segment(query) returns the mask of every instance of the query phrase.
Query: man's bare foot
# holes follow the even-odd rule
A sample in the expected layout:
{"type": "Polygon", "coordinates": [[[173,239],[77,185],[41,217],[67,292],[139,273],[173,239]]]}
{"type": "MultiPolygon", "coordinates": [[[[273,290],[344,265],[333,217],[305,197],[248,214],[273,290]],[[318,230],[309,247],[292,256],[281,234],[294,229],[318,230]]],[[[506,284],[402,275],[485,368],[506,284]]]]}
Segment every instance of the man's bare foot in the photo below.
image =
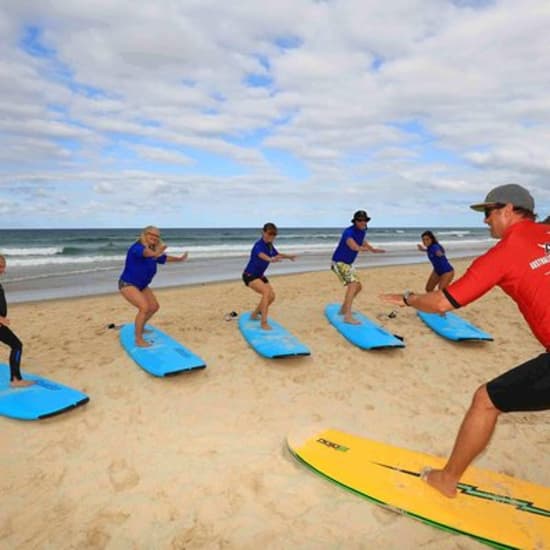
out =
{"type": "Polygon", "coordinates": [[[344,322],[348,324],[356,325],[360,325],[361,323],[360,321],[356,319],[351,316],[347,317],[344,317],[344,322]]]}
{"type": "Polygon", "coordinates": [[[455,498],[457,494],[457,481],[451,478],[445,471],[426,467],[421,471],[420,475],[421,479],[427,482],[431,486],[445,496],[449,498],[455,498]]]}
{"type": "Polygon", "coordinates": [[[258,320],[258,314],[251,314],[250,316],[250,320],[254,321],[258,320]]]}
{"type": "Polygon", "coordinates": [[[150,347],[152,344],[148,342],[143,339],[136,339],[135,342],[136,346],[141,347],[150,347]]]}
{"type": "Polygon", "coordinates": [[[267,323],[261,323],[261,328],[264,330],[272,330],[272,327],[267,323]]]}
{"type": "Polygon", "coordinates": [[[27,380],[21,379],[22,380],[15,379],[10,382],[10,386],[16,388],[18,388],[27,387],[35,384],[35,381],[31,380],[27,380]]]}

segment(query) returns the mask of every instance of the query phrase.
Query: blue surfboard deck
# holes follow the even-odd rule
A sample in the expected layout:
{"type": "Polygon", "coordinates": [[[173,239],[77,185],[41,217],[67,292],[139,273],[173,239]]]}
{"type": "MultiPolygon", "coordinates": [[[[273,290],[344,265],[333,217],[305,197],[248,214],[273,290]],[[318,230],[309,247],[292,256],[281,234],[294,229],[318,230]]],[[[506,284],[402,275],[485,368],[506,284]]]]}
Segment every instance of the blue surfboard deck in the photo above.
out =
{"type": "Polygon", "coordinates": [[[17,388],[10,388],[10,373],[9,366],[5,364],[0,364],[0,415],[21,420],[38,420],[59,414],[89,402],[89,397],[84,393],[72,388],[37,375],[22,372],[23,378],[29,380],[33,380],[37,383],[27,387],[17,388]]]}
{"type": "Polygon", "coordinates": [[[123,347],[137,364],[150,374],[159,377],[164,377],[206,367],[204,360],[186,348],[170,336],[150,325],[145,327],[149,332],[144,333],[144,340],[151,343],[150,347],[139,347],[135,345],[134,323],[122,325],[120,332],[120,342],[123,347]]]}
{"type": "Polygon", "coordinates": [[[328,304],[325,309],[325,314],[330,323],[350,342],[360,348],[365,350],[398,347],[405,347],[404,342],[399,339],[382,327],[372,321],[360,312],[353,312],[353,317],[362,323],[359,325],[354,325],[344,322],[343,317],[339,312],[341,304],[328,304]]]}
{"type": "Polygon", "coordinates": [[[273,330],[265,330],[261,329],[259,320],[251,320],[250,317],[251,312],[244,312],[239,319],[239,327],[244,338],[255,351],[262,356],[268,358],[281,358],[295,356],[305,356],[310,355],[310,350],[294,336],[281,325],[271,318],[267,321],[273,330]]]}
{"type": "Polygon", "coordinates": [[[448,312],[442,315],[437,313],[426,313],[421,311],[417,311],[417,315],[428,326],[438,334],[450,340],[456,341],[473,340],[478,340],[493,341],[492,336],[478,328],[474,325],[458,316],[454,313],[448,312]]]}

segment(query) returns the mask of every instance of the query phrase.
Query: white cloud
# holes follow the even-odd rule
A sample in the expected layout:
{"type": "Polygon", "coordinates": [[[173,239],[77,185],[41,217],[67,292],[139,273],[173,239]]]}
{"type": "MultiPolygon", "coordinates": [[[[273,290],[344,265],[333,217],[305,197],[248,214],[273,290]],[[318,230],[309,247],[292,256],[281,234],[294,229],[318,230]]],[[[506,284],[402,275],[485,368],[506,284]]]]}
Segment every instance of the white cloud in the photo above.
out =
{"type": "Polygon", "coordinates": [[[268,17],[263,3],[249,0],[228,3],[217,0],[145,3],[126,0],[104,0],[85,4],[61,0],[38,2],[9,0],[0,6],[0,200],[9,204],[21,186],[42,186],[68,203],[30,218],[31,205],[4,215],[7,225],[57,225],[71,209],[86,226],[118,219],[120,224],[139,225],[141,218],[135,191],[162,199],[154,207],[169,225],[210,223],[200,212],[209,211],[229,225],[250,225],[269,208],[281,215],[280,224],[312,223],[334,225],[360,202],[380,211],[382,223],[414,224],[418,219],[458,224],[479,222],[462,208],[502,181],[521,181],[539,193],[542,209],[550,211],[550,166],[544,146],[548,141],[550,104],[548,97],[550,7],[546,1],[445,2],[430,0],[312,2],[304,0],[283,0],[271,5],[268,17]]]}

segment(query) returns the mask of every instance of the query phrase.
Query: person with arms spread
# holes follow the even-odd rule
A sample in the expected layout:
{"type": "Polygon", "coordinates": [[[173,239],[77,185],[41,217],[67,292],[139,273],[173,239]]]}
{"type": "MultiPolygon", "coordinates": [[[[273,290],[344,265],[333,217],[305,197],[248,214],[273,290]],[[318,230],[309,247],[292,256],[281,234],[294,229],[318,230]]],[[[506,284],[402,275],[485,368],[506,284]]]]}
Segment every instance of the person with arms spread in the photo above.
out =
{"type": "Polygon", "coordinates": [[[260,302],[250,316],[251,320],[256,320],[260,314],[260,318],[261,328],[265,330],[271,330],[271,326],[268,323],[268,309],[275,299],[275,294],[269,281],[264,274],[270,263],[274,262],[278,262],[284,259],[295,260],[296,256],[287,254],[279,253],[273,244],[279,230],[274,223],[269,222],[264,224],[262,232],[262,236],[253,246],[251,252],[249,261],[244,270],[242,278],[245,285],[261,295],[260,302]]]}
{"type": "Polygon", "coordinates": [[[425,287],[426,292],[430,292],[437,288],[442,290],[448,286],[452,281],[454,277],[454,269],[446,257],[444,247],[438,241],[432,231],[426,230],[421,235],[423,245],[418,244],[417,247],[421,252],[426,252],[433,267],[432,272],[429,277],[425,287]]]}
{"type": "MultiPolygon", "coordinates": [[[[9,327],[10,322],[7,316],[7,304],[3,287],[0,284],[0,340],[11,348],[9,359],[10,373],[10,385],[15,388],[22,387],[26,387],[34,384],[34,380],[23,380],[20,370],[20,366],[23,346],[21,341],[9,327]]],[[[6,260],[4,256],[0,255],[0,275],[4,273],[6,269],[6,260]]]]}
{"type": "Polygon", "coordinates": [[[367,231],[367,224],[371,219],[364,210],[356,211],[351,221],[352,225],[346,228],[342,234],[339,243],[332,256],[332,261],[331,270],[335,273],[346,289],[344,300],[339,313],[343,316],[345,322],[351,324],[360,324],[360,322],[352,317],[352,302],[362,289],[362,286],[353,264],[359,252],[366,251],[374,253],[383,253],[385,250],[371,246],[365,239],[367,231]]]}
{"type": "Polygon", "coordinates": [[[382,299],[393,304],[410,306],[423,311],[443,313],[469,304],[497,285],[515,301],[534,335],[546,350],[542,354],[504,373],[477,389],[459,430],[449,459],[441,470],[426,468],[421,477],[448,498],[456,496],[457,484],[465,470],[488,445],[500,413],[550,410],[550,230],[547,225],[535,223],[534,201],[528,190],[518,184],[508,184],[493,188],[482,203],[471,205],[473,210],[484,212],[484,221],[489,226],[491,235],[501,241],[474,261],[464,275],[445,289],[419,295],[408,291],[403,294],[382,294],[382,299]]]}
{"type": "Polygon", "coordinates": [[[140,347],[147,347],[151,345],[143,339],[144,326],[148,321],[158,310],[160,306],[153,292],[149,286],[157,271],[157,264],[163,264],[167,262],[181,262],[187,259],[187,253],[180,256],[170,256],[165,253],[167,246],[161,241],[160,230],[154,226],[147,226],[142,231],[139,238],[128,250],[124,269],[119,279],[118,286],[120,291],[124,298],[138,309],[135,321],[135,344],[140,347]]]}

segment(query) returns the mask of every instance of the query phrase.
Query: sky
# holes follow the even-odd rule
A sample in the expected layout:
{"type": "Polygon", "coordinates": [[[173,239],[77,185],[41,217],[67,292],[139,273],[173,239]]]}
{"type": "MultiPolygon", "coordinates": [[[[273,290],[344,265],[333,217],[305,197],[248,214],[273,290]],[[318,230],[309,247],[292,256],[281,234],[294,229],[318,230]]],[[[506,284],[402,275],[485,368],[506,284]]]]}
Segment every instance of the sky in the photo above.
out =
{"type": "Polygon", "coordinates": [[[276,2],[256,0],[2,0],[0,12],[0,228],[139,227],[257,227],[270,220],[283,227],[345,226],[356,209],[366,209],[372,218],[371,226],[483,226],[482,216],[468,209],[496,185],[519,182],[532,192],[540,218],[550,215],[550,2],[543,0],[468,1],[464,0],[280,0],[276,2]]]}

